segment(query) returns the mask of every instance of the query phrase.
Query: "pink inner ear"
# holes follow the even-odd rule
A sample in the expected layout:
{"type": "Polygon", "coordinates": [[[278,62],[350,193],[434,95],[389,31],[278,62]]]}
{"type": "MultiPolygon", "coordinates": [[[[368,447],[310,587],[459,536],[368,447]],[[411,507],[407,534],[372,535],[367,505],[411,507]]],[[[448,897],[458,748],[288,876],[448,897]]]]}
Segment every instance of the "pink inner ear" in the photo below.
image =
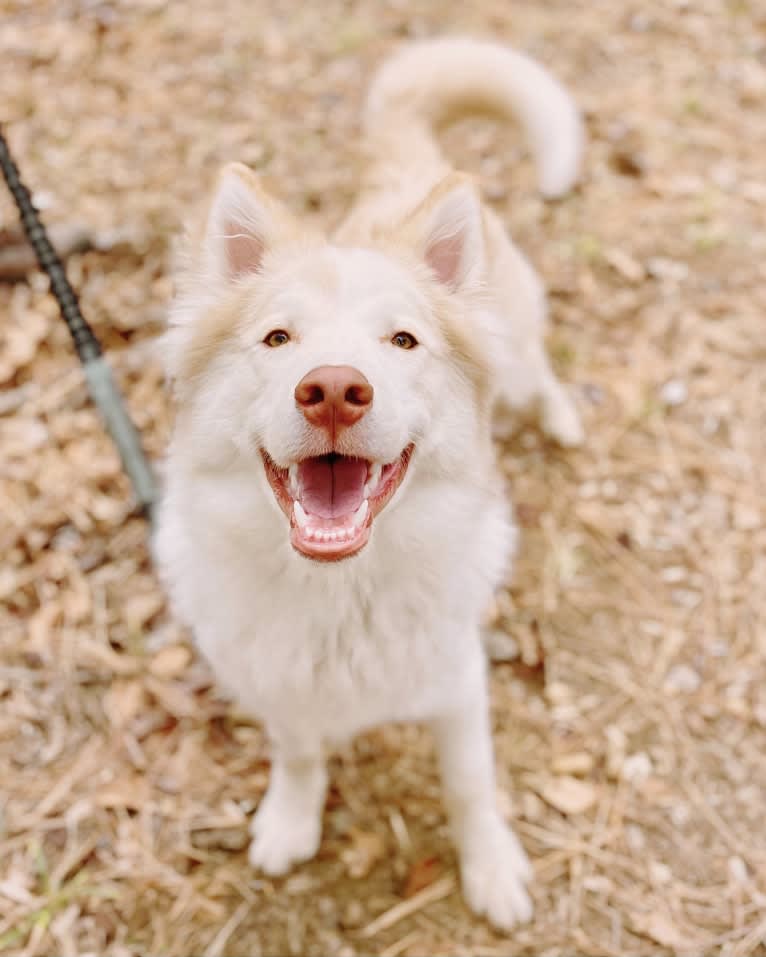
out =
{"type": "Polygon", "coordinates": [[[251,233],[240,223],[226,222],[224,226],[224,239],[226,260],[230,277],[235,278],[243,274],[255,272],[259,269],[264,253],[265,247],[262,239],[251,233]]]}
{"type": "Polygon", "coordinates": [[[425,255],[426,262],[434,271],[441,282],[453,287],[459,283],[464,244],[462,236],[458,234],[439,239],[428,246],[425,255]]]}

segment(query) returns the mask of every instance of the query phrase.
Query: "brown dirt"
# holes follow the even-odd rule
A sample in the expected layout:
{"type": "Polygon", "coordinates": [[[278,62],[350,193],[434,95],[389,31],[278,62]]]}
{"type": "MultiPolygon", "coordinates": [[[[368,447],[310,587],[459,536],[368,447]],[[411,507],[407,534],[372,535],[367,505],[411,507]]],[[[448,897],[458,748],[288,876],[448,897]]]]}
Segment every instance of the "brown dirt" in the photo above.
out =
{"type": "MultiPolygon", "coordinates": [[[[150,565],[144,524],[129,514],[129,488],[84,390],[81,374],[42,278],[0,287],[0,364],[0,780],[0,951],[9,954],[455,954],[766,954],[766,536],[763,506],[766,270],[766,16],[757,0],[645,0],[627,3],[581,0],[325,2],[5,0],[0,31],[3,101],[11,143],[49,223],[81,224],[112,240],[70,259],[70,273],[105,344],[151,454],[159,456],[168,435],[169,409],[153,347],[171,291],[168,250],[181,221],[205,194],[220,163],[239,158],[262,170],[294,209],[334,222],[354,189],[352,151],[362,90],[375,62],[403,36],[462,30],[506,38],[552,65],[586,109],[591,140],[582,190],[555,206],[540,202],[517,137],[474,122],[448,138],[458,162],[481,175],[488,196],[545,276],[552,294],[552,354],[581,401],[590,436],[584,451],[563,454],[530,429],[502,452],[524,530],[522,557],[499,611],[523,658],[494,668],[493,697],[502,799],[512,792],[518,829],[535,863],[535,922],[504,939],[468,914],[457,891],[430,745],[417,728],[388,728],[364,737],[336,759],[319,859],[282,881],[265,880],[247,869],[245,819],[265,788],[269,760],[260,731],[220,700],[166,610],[150,565]]],[[[0,226],[15,219],[3,196],[0,226]]]]}

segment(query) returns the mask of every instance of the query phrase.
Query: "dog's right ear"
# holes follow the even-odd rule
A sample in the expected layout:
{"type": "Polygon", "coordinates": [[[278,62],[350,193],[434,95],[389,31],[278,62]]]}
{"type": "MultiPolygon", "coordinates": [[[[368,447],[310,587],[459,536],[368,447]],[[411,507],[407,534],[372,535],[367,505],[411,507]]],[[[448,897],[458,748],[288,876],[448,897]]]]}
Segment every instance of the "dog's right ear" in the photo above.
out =
{"type": "Polygon", "coordinates": [[[267,193],[254,173],[241,163],[231,163],[222,170],[209,212],[204,241],[204,257],[209,276],[229,281],[259,272],[268,251],[297,232],[297,226],[286,208],[267,193]]]}
{"type": "Polygon", "coordinates": [[[420,257],[431,270],[435,278],[451,291],[457,291],[474,286],[481,281],[485,266],[485,250],[482,210],[478,194],[471,178],[461,173],[451,173],[438,184],[409,218],[404,227],[410,244],[414,245],[420,257]]]}

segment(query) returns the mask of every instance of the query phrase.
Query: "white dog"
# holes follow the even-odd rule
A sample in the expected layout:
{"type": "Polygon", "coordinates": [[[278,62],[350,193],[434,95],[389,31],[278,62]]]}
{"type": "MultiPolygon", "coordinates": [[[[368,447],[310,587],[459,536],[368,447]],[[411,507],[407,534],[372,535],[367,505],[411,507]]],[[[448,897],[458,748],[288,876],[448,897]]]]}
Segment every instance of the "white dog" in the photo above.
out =
{"type": "Polygon", "coordinates": [[[155,549],[173,600],[224,687],[266,725],[274,747],[270,786],[253,820],[250,861],[275,876],[317,852],[327,783],[323,747],[386,721],[427,721],[434,732],[466,900],[501,929],[529,919],[533,910],[526,886],[532,874],[523,848],[496,808],[486,669],[479,625],[497,586],[505,579],[516,536],[494,458],[490,419],[496,410],[537,406],[544,430],[566,446],[583,438],[577,412],[549,367],[543,345],[545,299],[536,276],[467,177],[451,171],[433,138],[437,128],[472,111],[521,118],[536,156],[541,189],[548,197],[565,193],[577,178],[582,142],[582,126],[570,97],[546,71],[527,57],[497,44],[448,38],[412,44],[383,66],[373,82],[363,121],[369,163],[358,203],[332,240],[303,227],[239,164],[225,168],[211,206],[204,235],[172,315],[166,351],[179,400],[155,549]]]}

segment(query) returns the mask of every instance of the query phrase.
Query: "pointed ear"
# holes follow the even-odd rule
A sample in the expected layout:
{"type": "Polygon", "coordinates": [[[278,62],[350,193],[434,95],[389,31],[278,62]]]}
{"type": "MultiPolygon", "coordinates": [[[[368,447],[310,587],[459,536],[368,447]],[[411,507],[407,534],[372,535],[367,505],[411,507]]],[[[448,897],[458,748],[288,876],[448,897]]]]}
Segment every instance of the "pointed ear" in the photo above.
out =
{"type": "Polygon", "coordinates": [[[437,186],[414,215],[414,220],[420,233],[420,253],[439,281],[454,291],[458,290],[479,279],[483,273],[485,256],[482,211],[480,200],[471,179],[457,173],[448,177],[437,186]]]}
{"type": "Polygon", "coordinates": [[[296,227],[288,211],[265,191],[256,175],[243,164],[233,163],[223,168],[209,212],[205,234],[204,249],[206,264],[213,275],[226,281],[260,271],[265,253],[279,242],[295,232],[296,227]]]}

